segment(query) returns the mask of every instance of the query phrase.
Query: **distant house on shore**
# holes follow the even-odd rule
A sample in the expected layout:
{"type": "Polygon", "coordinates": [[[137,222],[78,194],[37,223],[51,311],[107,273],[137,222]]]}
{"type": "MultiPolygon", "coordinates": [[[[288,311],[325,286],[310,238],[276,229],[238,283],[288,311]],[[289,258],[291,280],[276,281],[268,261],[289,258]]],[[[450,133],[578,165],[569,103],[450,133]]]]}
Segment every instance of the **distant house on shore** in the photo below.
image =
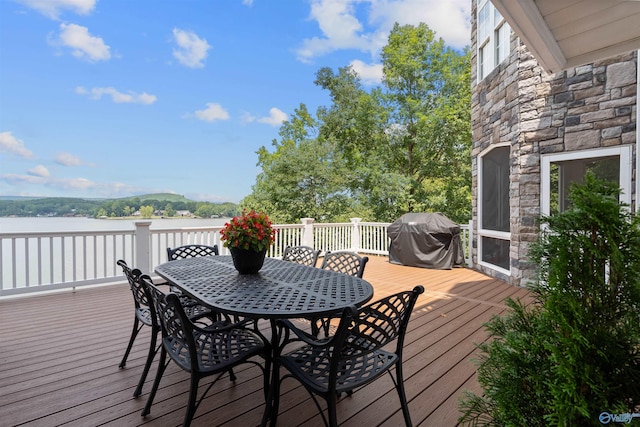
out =
{"type": "MultiPolygon", "coordinates": [[[[569,184],[581,181],[587,171],[617,182],[623,191],[621,200],[637,211],[639,186],[638,126],[638,100],[639,92],[638,51],[634,50],[551,73],[547,72],[518,35],[489,0],[472,0],[472,101],[473,248],[472,258],[475,266],[485,273],[516,285],[526,285],[533,277],[537,267],[528,262],[529,246],[537,239],[539,215],[566,209],[569,184]]],[[[558,2],[507,2],[496,0],[503,10],[523,4],[562,8],[558,2]]],[[[516,22],[513,18],[514,28],[528,29],[530,14],[515,10],[509,18],[522,17],[526,22],[516,22]]],[[[640,17],[640,2],[627,2],[627,15],[640,17]]],[[[542,42],[536,46],[536,56],[550,62],[548,52],[539,53],[546,45],[542,42]]],[[[583,9],[599,6],[597,1],[584,1],[583,9]]],[[[610,31],[616,36],[624,31],[613,26],[610,31]]],[[[542,37],[549,28],[543,25],[540,31],[542,37]]],[[[535,33],[530,30],[529,35],[533,41],[535,33]]],[[[565,13],[563,19],[575,18],[565,13]]],[[[591,15],[593,19],[600,19],[600,15],[591,15]]],[[[600,12],[606,15],[609,9],[600,12]]]]}
{"type": "Polygon", "coordinates": [[[176,212],[176,216],[185,217],[191,217],[192,215],[192,213],[188,210],[177,210],[176,212]]]}

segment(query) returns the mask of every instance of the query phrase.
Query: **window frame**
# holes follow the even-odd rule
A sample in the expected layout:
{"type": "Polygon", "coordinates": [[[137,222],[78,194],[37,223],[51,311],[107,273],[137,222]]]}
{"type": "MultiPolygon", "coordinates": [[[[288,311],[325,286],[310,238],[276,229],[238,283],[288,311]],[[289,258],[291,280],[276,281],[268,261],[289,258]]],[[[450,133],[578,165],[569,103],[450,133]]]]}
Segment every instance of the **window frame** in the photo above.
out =
{"type": "Polygon", "coordinates": [[[477,69],[477,76],[479,83],[488,75],[502,62],[509,57],[510,51],[510,39],[511,29],[508,23],[495,7],[489,0],[479,0],[477,5],[476,18],[476,23],[477,69]],[[505,57],[501,59],[498,53],[499,45],[497,44],[500,39],[499,35],[501,30],[506,29],[504,32],[507,34],[505,57]],[[485,29],[481,33],[481,14],[486,8],[486,21],[482,20],[482,29],[485,29]]]}
{"type": "Polygon", "coordinates": [[[622,191],[620,198],[620,202],[630,205],[632,198],[632,145],[620,145],[618,146],[583,150],[559,153],[545,154],[541,155],[541,176],[540,205],[541,215],[550,215],[551,179],[551,164],[553,163],[571,160],[593,159],[619,156],[619,185],[622,191]]]}

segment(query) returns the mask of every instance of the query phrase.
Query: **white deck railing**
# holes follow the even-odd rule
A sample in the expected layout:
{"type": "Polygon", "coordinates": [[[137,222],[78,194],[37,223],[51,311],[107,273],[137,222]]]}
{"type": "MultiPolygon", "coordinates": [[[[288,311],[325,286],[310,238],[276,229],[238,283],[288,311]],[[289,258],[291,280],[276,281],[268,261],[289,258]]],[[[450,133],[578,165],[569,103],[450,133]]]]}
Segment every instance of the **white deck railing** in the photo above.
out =
{"type": "MultiPolygon", "coordinates": [[[[228,250],[221,245],[219,232],[222,226],[202,227],[187,227],[171,229],[150,229],[151,221],[137,221],[133,230],[41,233],[43,232],[0,233],[0,296],[122,281],[122,271],[116,264],[117,260],[124,259],[131,265],[139,268],[143,271],[152,271],[157,265],[166,261],[166,248],[190,244],[218,245],[222,254],[228,254],[228,250]]],[[[314,223],[314,219],[304,218],[300,224],[277,225],[276,243],[269,250],[268,256],[281,257],[286,246],[305,245],[320,249],[323,253],[327,251],[350,250],[365,254],[388,255],[387,223],[360,222],[357,218],[348,223],[314,223]]],[[[461,236],[467,264],[471,264],[471,225],[461,225],[461,236]]]]}

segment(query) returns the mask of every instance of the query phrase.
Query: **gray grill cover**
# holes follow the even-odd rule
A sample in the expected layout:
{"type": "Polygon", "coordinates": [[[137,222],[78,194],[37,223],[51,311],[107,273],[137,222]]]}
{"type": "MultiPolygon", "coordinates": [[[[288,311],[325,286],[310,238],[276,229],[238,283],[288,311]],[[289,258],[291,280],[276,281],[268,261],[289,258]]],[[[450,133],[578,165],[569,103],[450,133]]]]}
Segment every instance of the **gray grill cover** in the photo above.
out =
{"type": "Polygon", "coordinates": [[[440,213],[406,213],[386,228],[391,241],[389,249],[389,262],[396,264],[435,269],[449,269],[464,265],[464,258],[460,236],[460,229],[459,225],[440,213]]]}

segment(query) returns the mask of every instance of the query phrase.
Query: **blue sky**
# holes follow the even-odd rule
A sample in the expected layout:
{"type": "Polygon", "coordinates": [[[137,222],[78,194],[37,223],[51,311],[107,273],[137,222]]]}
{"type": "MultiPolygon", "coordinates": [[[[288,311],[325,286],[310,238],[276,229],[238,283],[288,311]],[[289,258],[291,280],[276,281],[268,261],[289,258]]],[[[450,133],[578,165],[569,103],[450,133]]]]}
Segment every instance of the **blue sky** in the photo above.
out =
{"type": "Polygon", "coordinates": [[[250,193],[258,172],[256,151],[278,137],[278,128],[302,102],[313,112],[330,101],[327,93],[313,84],[317,70],[326,66],[336,69],[351,63],[367,85],[375,85],[381,80],[380,52],[393,25],[426,23],[451,46],[458,49],[470,43],[470,0],[0,0],[0,196],[50,196],[115,198],[157,192],[174,192],[195,200],[237,202],[250,193]]]}

